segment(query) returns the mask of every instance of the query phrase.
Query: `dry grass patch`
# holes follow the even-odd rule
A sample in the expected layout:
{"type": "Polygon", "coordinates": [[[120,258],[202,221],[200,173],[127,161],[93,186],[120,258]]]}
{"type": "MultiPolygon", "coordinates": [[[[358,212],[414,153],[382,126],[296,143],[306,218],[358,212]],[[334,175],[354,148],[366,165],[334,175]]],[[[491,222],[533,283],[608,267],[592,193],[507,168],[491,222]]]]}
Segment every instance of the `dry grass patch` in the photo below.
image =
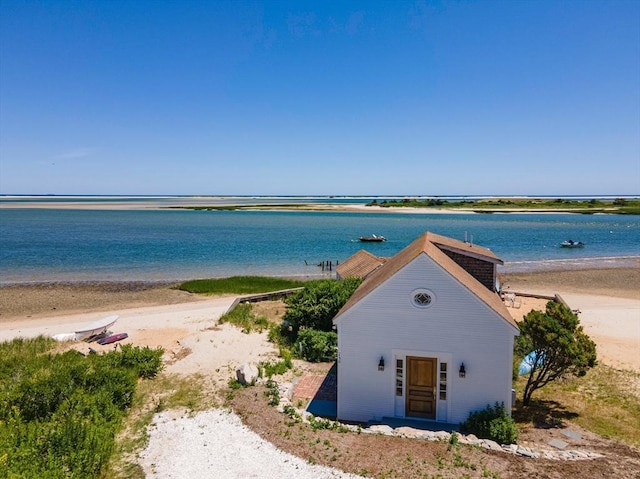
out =
{"type": "Polygon", "coordinates": [[[541,427],[559,427],[574,423],[603,437],[617,440],[640,448],[640,396],[637,391],[640,380],[640,374],[627,370],[620,370],[601,364],[593,368],[583,378],[573,378],[549,384],[537,392],[531,407],[519,410],[518,418],[521,423],[528,423],[541,427]]]}
{"type": "Polygon", "coordinates": [[[137,463],[137,453],[144,449],[148,441],[147,428],[152,422],[154,414],[170,409],[185,409],[191,412],[196,412],[217,407],[221,400],[212,390],[206,378],[199,374],[188,376],[182,376],[164,373],[151,380],[139,382],[132,406],[125,422],[124,426],[117,439],[116,450],[112,457],[105,476],[114,479],[145,479],[145,473],[137,463]]]}
{"type": "Polygon", "coordinates": [[[275,323],[279,323],[284,315],[286,308],[286,304],[281,300],[271,300],[269,301],[264,301],[252,303],[252,307],[253,311],[256,316],[263,316],[267,318],[270,322],[275,323]]]}

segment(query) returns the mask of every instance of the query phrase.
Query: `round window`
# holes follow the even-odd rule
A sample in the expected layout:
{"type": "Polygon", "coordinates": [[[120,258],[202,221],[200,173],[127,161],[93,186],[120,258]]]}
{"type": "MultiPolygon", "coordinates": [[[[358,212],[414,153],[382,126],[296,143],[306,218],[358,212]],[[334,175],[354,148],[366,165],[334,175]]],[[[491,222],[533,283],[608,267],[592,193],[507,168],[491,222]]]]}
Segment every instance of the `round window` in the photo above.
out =
{"type": "Polygon", "coordinates": [[[423,308],[430,306],[433,303],[434,299],[433,293],[425,289],[421,289],[413,292],[412,300],[414,305],[423,308]]]}

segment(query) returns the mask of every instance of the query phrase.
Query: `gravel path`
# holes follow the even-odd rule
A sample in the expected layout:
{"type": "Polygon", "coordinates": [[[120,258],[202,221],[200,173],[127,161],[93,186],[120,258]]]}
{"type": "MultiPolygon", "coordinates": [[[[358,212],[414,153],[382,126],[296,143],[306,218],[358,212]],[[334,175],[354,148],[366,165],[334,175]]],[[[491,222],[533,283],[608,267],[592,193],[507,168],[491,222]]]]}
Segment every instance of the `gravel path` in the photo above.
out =
{"type": "Polygon", "coordinates": [[[315,479],[334,478],[355,479],[360,477],[327,467],[312,465],[297,457],[279,450],[243,425],[238,416],[230,412],[219,409],[201,412],[193,416],[181,416],[178,412],[169,411],[155,415],[153,425],[149,427],[149,443],[146,449],[140,453],[140,461],[147,478],[170,479],[192,479],[205,477],[231,479],[259,478],[296,479],[315,479]]]}

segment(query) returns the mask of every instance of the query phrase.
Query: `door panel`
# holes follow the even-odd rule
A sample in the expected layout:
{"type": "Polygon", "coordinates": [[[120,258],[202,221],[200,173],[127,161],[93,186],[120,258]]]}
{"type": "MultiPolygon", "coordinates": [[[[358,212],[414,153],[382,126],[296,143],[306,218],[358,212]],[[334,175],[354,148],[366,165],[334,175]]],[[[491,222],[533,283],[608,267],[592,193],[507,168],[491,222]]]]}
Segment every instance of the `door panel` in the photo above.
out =
{"type": "Polygon", "coordinates": [[[407,357],[406,405],[405,410],[406,416],[433,419],[436,417],[436,376],[437,358],[407,357]]]}

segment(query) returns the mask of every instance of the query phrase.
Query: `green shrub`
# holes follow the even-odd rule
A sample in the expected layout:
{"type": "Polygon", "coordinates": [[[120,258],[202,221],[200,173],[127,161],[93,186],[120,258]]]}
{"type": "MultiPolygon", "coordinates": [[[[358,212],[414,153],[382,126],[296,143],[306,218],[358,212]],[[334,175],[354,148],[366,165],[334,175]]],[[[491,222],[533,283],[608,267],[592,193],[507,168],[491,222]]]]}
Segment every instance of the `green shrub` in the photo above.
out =
{"type": "Polygon", "coordinates": [[[333,332],[318,331],[311,329],[304,329],[299,331],[297,340],[294,346],[295,353],[301,358],[311,362],[331,361],[337,359],[337,334],[333,332]]]}
{"type": "Polygon", "coordinates": [[[277,406],[280,401],[280,395],[278,385],[277,383],[269,379],[266,383],[266,387],[265,396],[269,398],[268,404],[272,406],[277,406]]]}
{"type": "Polygon", "coordinates": [[[343,433],[349,430],[339,422],[320,417],[317,417],[312,415],[309,419],[309,424],[313,431],[322,430],[332,430],[337,431],[343,433]]]}
{"type": "Polygon", "coordinates": [[[317,280],[308,282],[303,289],[286,298],[287,309],[283,318],[284,326],[283,333],[289,335],[294,342],[297,337],[298,331],[305,329],[313,329],[323,331],[331,331],[333,327],[332,321],[334,317],[355,291],[360,284],[362,280],[358,278],[347,278],[343,280],[317,280]]]}
{"type": "Polygon", "coordinates": [[[498,404],[497,401],[493,407],[489,405],[483,410],[472,412],[466,421],[460,425],[461,432],[475,434],[478,438],[490,439],[501,444],[510,444],[515,443],[518,435],[518,430],[516,424],[505,409],[504,404],[498,404]]]}
{"type": "Polygon", "coordinates": [[[282,324],[274,324],[269,327],[268,338],[269,341],[277,345],[288,347],[290,347],[292,344],[290,335],[285,330],[285,326],[282,324]]]}

